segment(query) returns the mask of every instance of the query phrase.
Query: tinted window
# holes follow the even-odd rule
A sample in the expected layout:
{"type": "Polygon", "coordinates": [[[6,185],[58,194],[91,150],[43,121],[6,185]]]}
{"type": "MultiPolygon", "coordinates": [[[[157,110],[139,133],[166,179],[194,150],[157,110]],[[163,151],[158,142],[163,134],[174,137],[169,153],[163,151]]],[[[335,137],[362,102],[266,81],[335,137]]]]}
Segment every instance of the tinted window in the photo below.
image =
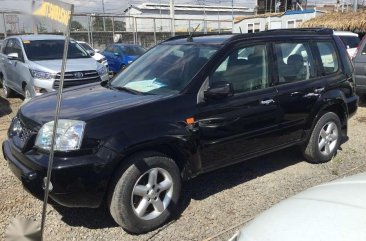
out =
{"type": "Polygon", "coordinates": [[[346,47],[351,48],[357,48],[360,42],[360,39],[356,36],[339,36],[341,40],[342,40],[346,47]]]}
{"type": "MultiPolygon", "coordinates": [[[[23,41],[24,46],[28,59],[33,60],[41,60],[62,59],[63,55],[65,40],[36,40],[34,41],[23,41]]],[[[68,48],[68,59],[85,58],[89,58],[89,56],[83,48],[74,41],[70,41],[68,48]]]]}
{"type": "Polygon", "coordinates": [[[110,52],[113,53],[114,46],[112,45],[108,46],[105,50],[106,52],[110,52]]]}
{"type": "Polygon", "coordinates": [[[22,49],[20,43],[17,39],[9,39],[7,43],[6,49],[5,50],[5,54],[17,53],[19,57],[20,58],[22,59],[23,58],[23,54],[22,49]]]}
{"type": "Polygon", "coordinates": [[[90,51],[95,51],[90,47],[91,46],[86,43],[79,43],[85,50],[90,51]]]}
{"type": "Polygon", "coordinates": [[[338,60],[336,52],[334,46],[331,42],[318,42],[317,45],[320,55],[323,69],[325,74],[330,74],[336,72],[338,69],[339,63],[338,65],[338,60]]]}
{"type": "Polygon", "coordinates": [[[275,52],[277,57],[277,61],[278,77],[279,84],[285,83],[289,83],[298,81],[307,80],[315,76],[315,70],[314,61],[309,47],[307,43],[297,43],[292,42],[290,43],[279,43],[275,44],[275,52]]]}
{"type": "Polygon", "coordinates": [[[123,53],[126,55],[131,56],[140,56],[146,52],[143,48],[136,46],[123,46],[122,49],[123,49],[123,53]]]}
{"type": "Polygon", "coordinates": [[[111,84],[113,88],[123,87],[135,90],[143,93],[154,94],[168,94],[177,93],[189,84],[192,79],[217,50],[218,47],[194,44],[173,45],[167,44],[162,44],[155,47],[135,61],[120,74],[116,76],[114,81],[111,84]]]}
{"type": "Polygon", "coordinates": [[[235,93],[238,93],[261,89],[268,87],[268,69],[267,56],[266,45],[256,45],[238,49],[233,52],[228,56],[224,60],[210,77],[210,82],[225,81],[230,82],[233,86],[235,93]]]}

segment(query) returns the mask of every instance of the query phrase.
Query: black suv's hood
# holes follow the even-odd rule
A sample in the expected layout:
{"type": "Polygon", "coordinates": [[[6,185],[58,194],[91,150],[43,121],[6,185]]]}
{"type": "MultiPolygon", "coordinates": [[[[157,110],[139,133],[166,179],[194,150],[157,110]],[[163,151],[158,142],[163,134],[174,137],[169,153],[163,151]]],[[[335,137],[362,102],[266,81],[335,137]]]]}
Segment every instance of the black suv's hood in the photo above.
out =
{"type": "MultiPolygon", "coordinates": [[[[109,89],[98,85],[89,85],[72,89],[65,90],[61,106],[60,119],[70,119],[87,121],[110,112],[116,112],[159,99],[162,96],[154,95],[138,95],[126,92],[109,89]]],[[[28,103],[23,106],[20,110],[22,116],[38,123],[41,125],[54,119],[56,104],[56,92],[52,94],[47,94],[33,99],[28,103]]]]}

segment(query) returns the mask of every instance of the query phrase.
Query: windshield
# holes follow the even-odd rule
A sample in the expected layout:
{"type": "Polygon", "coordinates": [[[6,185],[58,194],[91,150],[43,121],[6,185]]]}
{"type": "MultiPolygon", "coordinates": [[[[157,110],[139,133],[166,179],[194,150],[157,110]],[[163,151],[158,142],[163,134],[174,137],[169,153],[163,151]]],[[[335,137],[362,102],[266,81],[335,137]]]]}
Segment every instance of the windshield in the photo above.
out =
{"type": "MultiPolygon", "coordinates": [[[[23,41],[24,48],[27,56],[29,60],[34,61],[41,60],[45,60],[62,59],[63,55],[65,40],[35,40],[33,41],[23,41]]],[[[86,58],[90,57],[88,53],[79,45],[74,41],[70,41],[68,49],[68,59],[86,58]]]]}
{"type": "Polygon", "coordinates": [[[93,51],[94,53],[94,49],[92,48],[91,47],[91,46],[86,43],[79,43],[85,50],[89,51],[93,51]]]}
{"type": "Polygon", "coordinates": [[[132,64],[117,76],[111,84],[111,88],[125,88],[147,94],[168,94],[177,93],[187,86],[190,81],[194,77],[204,64],[206,64],[211,57],[217,50],[219,46],[190,44],[180,45],[167,45],[162,44],[155,47],[139,58],[132,64]]]}
{"type": "Polygon", "coordinates": [[[360,41],[360,39],[356,36],[339,36],[347,48],[357,48],[360,41]]]}

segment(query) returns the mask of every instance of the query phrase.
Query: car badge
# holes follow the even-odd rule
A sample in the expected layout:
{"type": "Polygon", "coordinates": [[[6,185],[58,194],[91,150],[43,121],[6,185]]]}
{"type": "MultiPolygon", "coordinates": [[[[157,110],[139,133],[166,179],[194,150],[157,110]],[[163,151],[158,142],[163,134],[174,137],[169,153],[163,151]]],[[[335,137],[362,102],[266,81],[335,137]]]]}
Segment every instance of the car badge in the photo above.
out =
{"type": "Polygon", "coordinates": [[[85,75],[81,72],[75,72],[74,75],[74,77],[79,78],[81,78],[85,75]]]}

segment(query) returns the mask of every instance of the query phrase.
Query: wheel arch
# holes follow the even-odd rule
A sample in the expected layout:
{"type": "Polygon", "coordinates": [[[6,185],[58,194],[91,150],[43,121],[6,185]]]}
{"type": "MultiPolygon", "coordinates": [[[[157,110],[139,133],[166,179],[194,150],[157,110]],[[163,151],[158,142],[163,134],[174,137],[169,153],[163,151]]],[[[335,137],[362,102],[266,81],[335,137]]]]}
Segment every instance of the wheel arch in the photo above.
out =
{"type": "Polygon", "coordinates": [[[323,95],[323,96],[318,102],[307,121],[306,125],[306,129],[309,130],[307,137],[308,138],[320,117],[325,113],[330,112],[336,113],[341,122],[342,134],[343,138],[347,136],[347,130],[348,110],[344,94],[340,91],[332,91],[331,93],[327,93],[323,95]]]}

